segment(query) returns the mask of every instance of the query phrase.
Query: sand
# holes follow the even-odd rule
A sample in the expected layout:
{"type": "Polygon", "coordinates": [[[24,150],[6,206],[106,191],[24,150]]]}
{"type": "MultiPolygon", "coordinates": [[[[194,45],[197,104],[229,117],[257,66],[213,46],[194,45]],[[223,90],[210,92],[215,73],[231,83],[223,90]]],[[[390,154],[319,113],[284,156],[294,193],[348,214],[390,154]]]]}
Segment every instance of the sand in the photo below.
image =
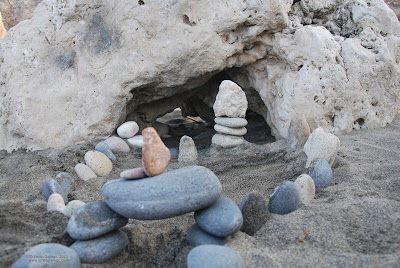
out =
{"type": "MultiPolygon", "coordinates": [[[[356,130],[349,134],[340,136],[341,147],[334,165],[332,186],[316,192],[315,200],[308,206],[302,206],[296,211],[286,215],[271,215],[266,224],[253,237],[240,232],[230,239],[228,245],[237,250],[245,260],[247,267],[400,267],[400,120],[398,119],[386,127],[369,130],[356,130]]],[[[0,151],[0,266],[9,266],[32,246],[40,243],[53,242],[68,245],[74,242],[65,231],[68,218],[59,213],[46,211],[46,202],[41,194],[41,184],[47,178],[54,178],[59,172],[68,172],[75,177],[75,189],[69,196],[70,200],[77,199],[86,202],[102,200],[101,187],[105,182],[118,177],[122,170],[140,166],[142,150],[133,148],[129,154],[117,154],[117,160],[110,175],[85,182],[77,178],[73,170],[76,163],[82,163],[85,152],[92,149],[98,141],[90,141],[59,150],[48,150],[32,152],[18,151],[8,155],[5,151],[0,151]]],[[[305,171],[306,157],[304,153],[286,152],[284,141],[273,141],[257,132],[257,126],[249,126],[248,140],[257,143],[247,143],[234,149],[218,149],[210,145],[212,127],[196,129],[192,123],[190,132],[199,150],[199,164],[210,169],[218,176],[223,186],[223,195],[239,203],[248,192],[257,191],[267,200],[275,187],[285,181],[294,179],[305,171]]],[[[187,255],[191,248],[185,237],[186,232],[193,222],[193,212],[173,219],[154,221],[131,220],[123,229],[129,237],[129,245],[123,253],[101,265],[83,265],[83,267],[185,267],[187,255]]],[[[174,131],[175,136],[165,141],[168,146],[177,148],[179,136],[188,131],[188,125],[178,120],[174,131]]],[[[173,158],[168,170],[179,168],[177,158],[173,158]]]]}

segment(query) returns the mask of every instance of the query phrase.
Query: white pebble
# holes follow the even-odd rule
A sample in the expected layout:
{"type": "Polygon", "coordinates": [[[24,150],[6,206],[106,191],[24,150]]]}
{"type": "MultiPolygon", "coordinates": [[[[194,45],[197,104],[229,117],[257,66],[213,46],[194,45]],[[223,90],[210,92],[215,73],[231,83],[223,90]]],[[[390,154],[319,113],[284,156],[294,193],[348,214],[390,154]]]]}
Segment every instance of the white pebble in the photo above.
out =
{"type": "Polygon", "coordinates": [[[134,121],[129,121],[124,123],[117,128],[117,135],[118,133],[119,137],[124,138],[126,139],[131,138],[139,131],[139,127],[137,123],[134,121]]]}
{"type": "Polygon", "coordinates": [[[63,197],[59,194],[55,193],[53,194],[51,194],[48,200],[47,205],[47,211],[57,211],[63,213],[66,207],[64,201],[63,197]]]}
{"type": "Polygon", "coordinates": [[[65,208],[64,213],[65,216],[70,217],[71,217],[74,212],[84,205],[85,205],[85,202],[78,200],[72,200],[74,201],[70,201],[65,208]]]}
{"type": "Polygon", "coordinates": [[[142,148],[144,143],[143,142],[143,136],[141,135],[137,135],[127,140],[129,144],[130,143],[133,146],[137,147],[142,148]]]}
{"type": "Polygon", "coordinates": [[[87,181],[93,178],[96,178],[97,176],[87,165],[79,163],[79,164],[76,165],[74,169],[76,173],[79,178],[85,181],[87,181]]]}
{"type": "Polygon", "coordinates": [[[310,176],[306,174],[302,174],[296,179],[294,183],[298,188],[300,197],[300,201],[305,205],[307,205],[311,203],[315,196],[315,184],[313,180],[310,176]]]}

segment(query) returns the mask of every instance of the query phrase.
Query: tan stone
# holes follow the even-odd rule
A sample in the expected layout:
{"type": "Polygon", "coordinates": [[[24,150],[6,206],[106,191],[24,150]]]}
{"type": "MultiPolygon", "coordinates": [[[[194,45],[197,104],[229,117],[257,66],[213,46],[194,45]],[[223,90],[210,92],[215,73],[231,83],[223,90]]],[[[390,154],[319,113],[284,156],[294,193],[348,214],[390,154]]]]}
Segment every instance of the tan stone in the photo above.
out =
{"type": "Polygon", "coordinates": [[[2,15],[0,11],[0,39],[1,39],[6,35],[7,31],[4,26],[2,18],[2,15]]]}
{"type": "Polygon", "coordinates": [[[63,197],[59,194],[58,193],[54,193],[49,197],[47,205],[47,211],[57,211],[63,213],[64,213],[65,208],[66,208],[63,197]]]}
{"type": "Polygon", "coordinates": [[[290,124],[289,126],[287,138],[287,144],[290,149],[296,150],[303,147],[311,133],[309,125],[308,125],[306,116],[303,114],[296,114],[292,119],[290,124]]]}
{"type": "Polygon", "coordinates": [[[87,166],[92,169],[97,176],[107,176],[112,170],[112,163],[110,159],[104,154],[98,151],[89,151],[85,154],[84,159],[87,166]]]}
{"type": "Polygon", "coordinates": [[[171,154],[169,150],[165,145],[154,128],[148,127],[142,131],[143,140],[144,144],[142,148],[142,163],[145,170],[146,175],[151,176],[155,176],[161,174],[167,167],[169,163],[171,158],[171,154]]]}

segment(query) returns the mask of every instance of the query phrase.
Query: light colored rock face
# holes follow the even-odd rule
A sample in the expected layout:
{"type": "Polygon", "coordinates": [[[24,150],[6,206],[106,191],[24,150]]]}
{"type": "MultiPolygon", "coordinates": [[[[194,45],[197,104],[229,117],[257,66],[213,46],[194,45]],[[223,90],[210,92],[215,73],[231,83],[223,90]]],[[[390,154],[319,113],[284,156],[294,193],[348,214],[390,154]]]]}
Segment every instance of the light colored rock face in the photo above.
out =
{"type": "Polygon", "coordinates": [[[244,92],[237,84],[232,81],[223,80],[219,87],[219,91],[216,97],[213,107],[215,116],[220,117],[224,116],[233,118],[238,117],[244,118],[247,110],[248,104],[246,96],[244,92]]]}
{"type": "Polygon", "coordinates": [[[140,125],[149,124],[159,116],[173,109],[191,95],[186,93],[202,85],[216,73],[226,68],[252,63],[264,56],[266,48],[259,40],[262,34],[277,32],[287,26],[290,1],[241,1],[237,0],[211,1],[149,1],[141,6],[136,0],[106,1],[43,0],[38,6],[32,19],[18,24],[0,41],[0,92],[1,96],[0,113],[0,148],[10,150],[24,148],[31,150],[52,147],[61,147],[88,139],[108,137],[124,120],[134,120],[140,125]]]}
{"type": "Polygon", "coordinates": [[[19,23],[19,22],[24,20],[31,19],[33,15],[34,11],[36,7],[42,0],[5,0],[0,2],[0,9],[2,13],[4,26],[7,30],[19,23]]]}
{"type": "Polygon", "coordinates": [[[2,19],[2,15],[0,11],[0,39],[4,37],[7,32],[7,30],[5,29],[2,19]]]}

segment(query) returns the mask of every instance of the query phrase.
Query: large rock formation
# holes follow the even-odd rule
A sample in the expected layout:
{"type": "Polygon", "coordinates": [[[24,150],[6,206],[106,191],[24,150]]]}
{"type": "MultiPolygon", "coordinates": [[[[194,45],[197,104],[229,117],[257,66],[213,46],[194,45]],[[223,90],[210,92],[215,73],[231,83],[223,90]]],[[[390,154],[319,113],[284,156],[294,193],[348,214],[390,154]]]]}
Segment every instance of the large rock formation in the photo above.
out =
{"type": "Polygon", "coordinates": [[[3,16],[3,20],[4,26],[7,30],[19,23],[21,21],[31,18],[33,14],[36,7],[42,0],[4,0],[0,2],[0,10],[3,16]]]}
{"type": "Polygon", "coordinates": [[[385,125],[395,117],[399,110],[399,73],[400,25],[394,13],[380,0],[335,0],[331,1],[303,0],[293,5],[290,0],[244,1],[235,0],[215,1],[105,1],[45,0],[38,6],[32,19],[14,26],[0,42],[0,149],[14,150],[21,147],[30,150],[52,147],[61,147],[87,139],[109,136],[120,123],[126,120],[135,120],[142,126],[150,124],[159,116],[181,105],[185,107],[194,101],[199,105],[189,105],[193,112],[198,112],[203,107],[210,107],[216,78],[227,75],[246,91],[250,109],[264,116],[277,138],[285,138],[291,117],[296,112],[307,114],[311,129],[321,126],[336,133],[344,133],[360,126],[372,127],[385,125]]]}

